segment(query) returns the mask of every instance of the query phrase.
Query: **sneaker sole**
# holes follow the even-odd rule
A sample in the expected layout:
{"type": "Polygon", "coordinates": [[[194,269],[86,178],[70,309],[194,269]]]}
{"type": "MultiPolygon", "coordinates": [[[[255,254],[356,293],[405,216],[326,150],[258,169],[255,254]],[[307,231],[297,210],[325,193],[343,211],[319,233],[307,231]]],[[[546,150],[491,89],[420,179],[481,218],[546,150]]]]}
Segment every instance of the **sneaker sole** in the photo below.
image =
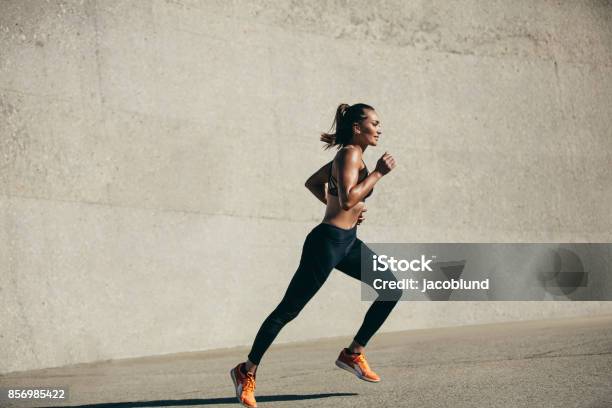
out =
{"type": "Polygon", "coordinates": [[[230,376],[232,380],[234,385],[234,389],[236,393],[236,397],[237,397],[239,403],[244,406],[248,408],[252,408],[250,406],[241,401],[240,396],[238,392],[238,387],[237,378],[236,380],[234,369],[231,369],[230,372],[230,376]]]}
{"type": "Polygon", "coordinates": [[[360,374],[359,372],[340,360],[336,360],[335,365],[336,363],[336,366],[349,372],[353,374],[358,378],[364,381],[375,383],[380,382],[380,380],[375,380],[369,379],[360,374]]]}

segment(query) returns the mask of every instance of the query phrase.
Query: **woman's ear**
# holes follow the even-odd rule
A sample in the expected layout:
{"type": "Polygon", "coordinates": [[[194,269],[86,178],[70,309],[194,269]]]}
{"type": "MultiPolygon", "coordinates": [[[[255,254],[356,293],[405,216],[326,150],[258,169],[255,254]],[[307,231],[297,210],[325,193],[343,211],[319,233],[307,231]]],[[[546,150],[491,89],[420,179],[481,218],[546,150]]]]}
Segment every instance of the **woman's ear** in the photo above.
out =
{"type": "Polygon", "coordinates": [[[354,122],[352,126],[353,135],[359,135],[361,132],[361,127],[359,123],[360,122],[354,122]]]}

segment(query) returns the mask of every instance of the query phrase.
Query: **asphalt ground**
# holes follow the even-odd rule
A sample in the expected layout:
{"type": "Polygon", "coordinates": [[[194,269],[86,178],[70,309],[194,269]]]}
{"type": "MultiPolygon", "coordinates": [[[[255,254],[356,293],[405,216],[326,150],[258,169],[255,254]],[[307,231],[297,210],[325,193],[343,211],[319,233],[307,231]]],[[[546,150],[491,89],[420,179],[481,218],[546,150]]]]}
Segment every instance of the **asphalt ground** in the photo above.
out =
{"type": "MultiPolygon", "coordinates": [[[[520,322],[409,331],[377,334],[368,346],[367,355],[370,365],[383,378],[379,384],[368,383],[335,366],[334,362],[341,348],[349,344],[350,336],[298,343],[273,345],[265,356],[258,371],[256,395],[259,407],[454,407],[501,407],[612,408],[612,315],[602,316],[520,322]]],[[[194,406],[219,407],[238,406],[229,374],[229,369],[245,358],[248,348],[239,348],[106,361],[39,370],[11,373],[0,377],[0,388],[37,388],[68,387],[68,401],[32,400],[0,400],[1,407],[79,406],[95,408],[118,407],[181,407],[194,406]]]]}

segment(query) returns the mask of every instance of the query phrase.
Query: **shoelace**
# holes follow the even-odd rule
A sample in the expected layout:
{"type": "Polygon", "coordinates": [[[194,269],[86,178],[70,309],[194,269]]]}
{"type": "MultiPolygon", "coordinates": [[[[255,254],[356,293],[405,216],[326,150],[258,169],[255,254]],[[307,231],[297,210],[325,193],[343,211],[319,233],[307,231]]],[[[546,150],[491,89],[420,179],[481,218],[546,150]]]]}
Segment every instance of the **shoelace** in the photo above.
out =
{"type": "Polygon", "coordinates": [[[255,381],[252,375],[247,375],[245,378],[243,386],[243,390],[253,392],[255,389],[255,381]]]}
{"type": "Polygon", "coordinates": [[[363,365],[364,371],[369,372],[370,370],[369,366],[367,362],[363,353],[357,357],[356,362],[361,365],[363,365]]]}

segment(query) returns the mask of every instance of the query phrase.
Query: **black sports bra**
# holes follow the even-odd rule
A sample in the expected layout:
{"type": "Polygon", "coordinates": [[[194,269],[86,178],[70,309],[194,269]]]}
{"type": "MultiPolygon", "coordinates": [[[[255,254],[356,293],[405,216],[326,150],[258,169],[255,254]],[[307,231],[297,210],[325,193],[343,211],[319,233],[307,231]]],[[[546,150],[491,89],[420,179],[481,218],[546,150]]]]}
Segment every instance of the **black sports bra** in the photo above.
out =
{"type": "MultiPolygon", "coordinates": [[[[338,196],[338,191],[337,182],[333,175],[333,161],[330,170],[328,185],[328,193],[334,196],[338,196]]],[[[360,183],[370,174],[364,161],[364,168],[359,170],[359,174],[357,183],[360,183]]],[[[373,192],[373,187],[368,194],[364,197],[362,201],[369,197],[373,192]]]]}

